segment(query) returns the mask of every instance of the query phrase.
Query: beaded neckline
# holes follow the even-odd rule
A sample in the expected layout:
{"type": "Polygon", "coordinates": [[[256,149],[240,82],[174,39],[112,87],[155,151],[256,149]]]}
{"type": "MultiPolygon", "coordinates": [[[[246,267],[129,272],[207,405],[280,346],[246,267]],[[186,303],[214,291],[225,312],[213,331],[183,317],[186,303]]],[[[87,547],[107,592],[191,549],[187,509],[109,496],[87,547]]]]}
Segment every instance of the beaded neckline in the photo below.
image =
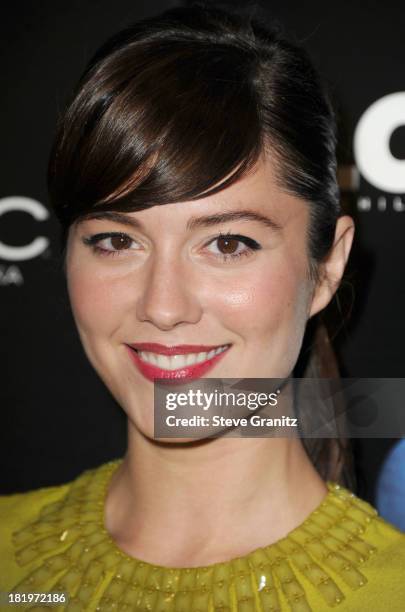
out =
{"type": "Polygon", "coordinates": [[[24,579],[14,587],[14,591],[32,591],[41,587],[49,591],[62,590],[71,594],[69,609],[85,610],[97,599],[97,610],[117,609],[124,612],[135,610],[157,612],[203,612],[243,610],[254,612],[264,609],[275,612],[287,608],[293,612],[308,612],[312,610],[307,599],[308,589],[315,590],[328,606],[337,606],[355,590],[367,584],[367,578],[358,568],[377,550],[363,537],[369,523],[379,516],[374,508],[343,487],[328,480],[328,491],[323,501],[301,524],[278,541],[231,560],[198,567],[171,568],[136,559],[121,551],[106,529],[104,521],[105,502],[112,475],[123,461],[118,459],[84,472],[68,485],[66,494],[59,500],[43,507],[37,520],[13,533],[17,564],[31,568],[24,579]]]}

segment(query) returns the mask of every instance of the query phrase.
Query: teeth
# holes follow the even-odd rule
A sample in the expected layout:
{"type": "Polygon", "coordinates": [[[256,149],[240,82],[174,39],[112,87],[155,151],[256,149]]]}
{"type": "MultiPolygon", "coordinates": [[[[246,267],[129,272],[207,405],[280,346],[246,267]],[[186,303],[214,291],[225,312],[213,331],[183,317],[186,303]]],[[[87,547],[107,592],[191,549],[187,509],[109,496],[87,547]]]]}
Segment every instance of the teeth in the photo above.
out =
{"type": "Polygon", "coordinates": [[[197,364],[210,359],[216,355],[227,349],[227,344],[207,352],[191,353],[180,355],[181,354],[169,356],[145,351],[138,351],[138,356],[144,361],[165,370],[174,370],[188,366],[197,364]]]}
{"type": "Polygon", "coordinates": [[[185,357],[185,361],[187,366],[192,365],[195,361],[195,354],[191,353],[184,356],[185,357]]]}

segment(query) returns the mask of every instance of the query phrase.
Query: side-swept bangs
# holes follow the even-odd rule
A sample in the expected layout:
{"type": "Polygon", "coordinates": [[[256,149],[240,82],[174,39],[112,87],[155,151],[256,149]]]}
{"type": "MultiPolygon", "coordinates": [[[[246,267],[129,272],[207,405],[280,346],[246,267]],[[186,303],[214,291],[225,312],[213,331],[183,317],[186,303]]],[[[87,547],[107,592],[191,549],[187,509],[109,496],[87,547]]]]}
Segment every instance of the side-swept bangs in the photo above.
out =
{"type": "Polygon", "coordinates": [[[94,209],[132,211],[155,205],[195,199],[223,189],[246,173],[258,159],[263,146],[259,107],[254,88],[255,66],[251,53],[235,46],[190,40],[167,40],[138,41],[118,49],[92,64],[80,81],[71,103],[59,126],[51,154],[48,178],[49,194],[56,213],[65,229],[76,220],[94,209]]]}

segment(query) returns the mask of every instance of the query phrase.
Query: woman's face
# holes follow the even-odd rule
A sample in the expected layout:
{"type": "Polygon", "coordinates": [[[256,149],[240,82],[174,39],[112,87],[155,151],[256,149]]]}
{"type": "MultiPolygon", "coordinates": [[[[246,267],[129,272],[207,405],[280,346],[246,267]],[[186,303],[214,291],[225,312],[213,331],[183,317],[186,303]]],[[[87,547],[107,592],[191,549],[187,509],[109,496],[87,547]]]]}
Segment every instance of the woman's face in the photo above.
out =
{"type": "Polygon", "coordinates": [[[122,220],[112,214],[83,220],[70,228],[66,261],[69,292],[74,315],[85,350],[93,366],[136,427],[145,435],[153,437],[153,376],[156,371],[164,372],[180,364],[179,371],[194,377],[235,378],[282,378],[290,374],[298,357],[307,320],[311,314],[313,287],[308,275],[307,227],[309,220],[309,205],[299,198],[285,193],[278,187],[271,162],[267,159],[260,161],[255,171],[223,191],[195,201],[175,203],[122,214],[122,220]],[[192,355],[161,360],[152,350],[140,353],[129,347],[141,343],[158,343],[165,346],[191,345],[192,355]],[[228,347],[220,356],[193,366],[194,354],[204,352],[201,346],[228,347]],[[231,215],[236,216],[222,221],[211,216],[231,215]],[[255,219],[253,215],[260,215],[269,221],[255,219]],[[227,239],[219,236],[229,233],[234,236],[227,239]],[[184,358],[191,364],[187,370],[184,358]]]}

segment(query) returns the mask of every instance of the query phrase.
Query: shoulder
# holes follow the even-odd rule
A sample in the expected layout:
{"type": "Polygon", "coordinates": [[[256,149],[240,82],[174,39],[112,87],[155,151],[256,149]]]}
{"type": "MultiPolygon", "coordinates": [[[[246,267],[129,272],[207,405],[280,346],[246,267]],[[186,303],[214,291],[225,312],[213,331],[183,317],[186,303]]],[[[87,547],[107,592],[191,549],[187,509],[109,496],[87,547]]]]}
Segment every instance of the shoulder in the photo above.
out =
{"type": "Polygon", "coordinates": [[[68,483],[57,486],[52,486],[10,495],[0,496],[0,590],[7,591],[19,578],[20,574],[20,570],[15,563],[14,552],[13,534],[21,529],[25,526],[35,521],[40,514],[43,507],[57,501],[63,497],[69,487],[68,483]]]}
{"type": "MultiPolygon", "coordinates": [[[[392,559],[391,566],[398,562],[404,563],[405,557],[405,533],[383,517],[381,515],[376,507],[362,499],[348,490],[345,490],[351,505],[347,515],[356,521],[352,526],[353,533],[352,537],[358,536],[365,537],[371,546],[372,552],[372,557],[380,560],[387,556],[392,559]],[[363,525],[357,525],[358,529],[355,528],[357,520],[361,523],[360,518],[361,514],[351,513],[351,507],[362,513],[365,518],[363,525]]],[[[389,568],[389,563],[385,568],[389,568]]],[[[404,565],[401,569],[405,569],[404,565]]]]}
{"type": "Polygon", "coordinates": [[[364,573],[369,582],[369,590],[365,592],[365,601],[370,609],[384,611],[388,609],[392,612],[402,612],[405,608],[405,534],[378,515],[368,528],[368,540],[375,548],[371,557],[364,566],[364,573]]]}
{"type": "Polygon", "coordinates": [[[61,522],[66,506],[71,504],[74,499],[83,497],[90,481],[98,482],[105,469],[110,463],[85,470],[68,482],[58,485],[45,487],[22,493],[0,496],[0,591],[8,591],[22,579],[27,571],[27,564],[35,563],[40,561],[40,556],[34,549],[31,553],[30,545],[34,544],[37,540],[51,532],[55,525],[61,522]],[[23,554],[23,560],[18,560],[18,552],[23,554]]]}
{"type": "Polygon", "coordinates": [[[368,609],[382,612],[389,608],[391,612],[402,612],[405,608],[405,534],[392,524],[384,519],[372,505],[356,497],[355,503],[368,511],[370,520],[364,525],[352,533],[349,543],[353,548],[358,550],[365,544],[368,549],[367,559],[357,567],[365,579],[365,585],[354,594],[353,602],[359,607],[353,609],[368,609]]]}
{"type": "Polygon", "coordinates": [[[58,499],[65,491],[69,484],[69,482],[61,485],[45,487],[26,492],[0,496],[0,528],[9,525],[17,525],[20,520],[29,519],[42,505],[58,499]]]}
{"type": "MultiPolygon", "coordinates": [[[[298,534],[293,532],[294,538],[308,556],[308,563],[302,566],[303,574],[309,578],[315,587],[307,584],[308,598],[312,610],[325,610],[338,603],[339,610],[350,612],[369,609],[378,612],[403,612],[405,608],[405,582],[403,578],[405,570],[405,534],[381,517],[375,507],[347,489],[335,483],[328,483],[329,494],[318,508],[298,530],[298,534]]],[[[293,564],[299,564],[300,559],[292,556],[293,564]]],[[[303,552],[298,548],[298,553],[303,552]]]]}
{"type": "Polygon", "coordinates": [[[405,595],[405,584],[403,577],[405,570],[405,533],[401,531],[395,526],[377,514],[376,518],[370,525],[368,529],[368,533],[371,543],[375,545],[376,549],[375,559],[375,563],[379,565],[382,572],[387,573],[398,571],[402,572],[402,581],[405,595]]]}

